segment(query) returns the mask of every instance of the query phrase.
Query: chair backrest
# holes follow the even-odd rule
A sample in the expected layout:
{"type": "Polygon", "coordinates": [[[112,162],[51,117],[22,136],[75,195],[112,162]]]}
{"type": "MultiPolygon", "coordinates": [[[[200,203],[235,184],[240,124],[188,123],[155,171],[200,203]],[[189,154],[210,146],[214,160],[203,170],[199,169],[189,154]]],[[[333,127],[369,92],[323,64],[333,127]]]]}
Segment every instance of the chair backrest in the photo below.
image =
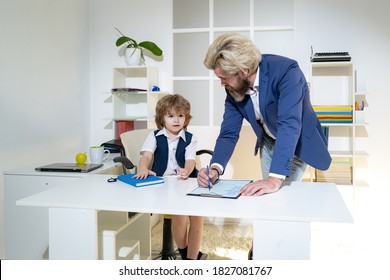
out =
{"type": "Polygon", "coordinates": [[[140,152],[143,144],[146,139],[147,135],[152,131],[155,129],[137,129],[135,130],[134,130],[122,133],[120,136],[122,143],[123,146],[125,150],[125,156],[131,160],[135,166],[139,165],[140,156],[140,152]]]}

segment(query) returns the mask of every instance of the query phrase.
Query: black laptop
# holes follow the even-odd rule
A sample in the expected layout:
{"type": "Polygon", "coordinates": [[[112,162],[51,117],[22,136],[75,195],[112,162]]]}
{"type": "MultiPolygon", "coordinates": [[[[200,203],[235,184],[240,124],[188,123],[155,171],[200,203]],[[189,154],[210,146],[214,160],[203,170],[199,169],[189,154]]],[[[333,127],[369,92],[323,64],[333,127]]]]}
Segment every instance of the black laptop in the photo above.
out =
{"type": "Polygon", "coordinates": [[[102,164],[87,164],[67,163],[55,163],[51,164],[38,167],[34,169],[38,171],[49,172],[75,172],[86,173],[94,170],[99,168],[104,165],[102,164]]]}

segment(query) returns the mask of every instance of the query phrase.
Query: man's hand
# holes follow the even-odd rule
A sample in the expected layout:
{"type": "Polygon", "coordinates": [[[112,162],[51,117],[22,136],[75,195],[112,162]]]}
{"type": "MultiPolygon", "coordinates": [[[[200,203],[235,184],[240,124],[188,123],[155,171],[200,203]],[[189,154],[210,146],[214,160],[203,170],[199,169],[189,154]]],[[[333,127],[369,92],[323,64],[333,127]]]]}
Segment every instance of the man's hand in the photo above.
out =
{"type": "Polygon", "coordinates": [[[280,179],[273,177],[269,177],[268,179],[264,180],[259,180],[248,184],[241,189],[240,193],[244,196],[259,196],[270,193],[277,192],[280,188],[283,181],[280,179]]]}
{"type": "Polygon", "coordinates": [[[209,175],[208,177],[206,168],[203,168],[199,170],[197,178],[198,185],[201,187],[207,187],[208,185],[208,181],[210,178],[210,185],[212,186],[218,178],[219,176],[218,172],[216,170],[209,168],[209,175]]]}

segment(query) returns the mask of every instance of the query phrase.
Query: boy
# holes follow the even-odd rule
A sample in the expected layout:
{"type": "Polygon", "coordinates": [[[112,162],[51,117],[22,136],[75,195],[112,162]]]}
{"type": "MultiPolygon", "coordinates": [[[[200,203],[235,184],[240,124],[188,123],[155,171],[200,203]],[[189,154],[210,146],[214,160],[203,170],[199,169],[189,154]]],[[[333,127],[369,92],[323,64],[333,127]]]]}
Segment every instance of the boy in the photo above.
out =
{"type": "MultiPolygon", "coordinates": [[[[197,177],[197,172],[195,165],[195,160],[197,145],[197,138],[186,130],[189,123],[192,117],[190,114],[190,103],[180,95],[175,94],[173,95],[168,95],[159,100],[156,107],[156,114],[155,121],[159,130],[151,132],[148,136],[141,150],[141,156],[138,173],[135,177],[139,179],[145,178],[149,175],[162,176],[172,174],[177,174],[178,179],[184,180],[190,177],[197,177]],[[148,168],[153,161],[151,170],[148,168]]],[[[185,260],[201,260],[208,259],[208,255],[199,251],[202,240],[203,227],[204,217],[192,216],[172,215],[172,231],[173,237],[177,245],[182,259],[185,260]],[[191,222],[187,232],[187,218],[191,222]]]]}

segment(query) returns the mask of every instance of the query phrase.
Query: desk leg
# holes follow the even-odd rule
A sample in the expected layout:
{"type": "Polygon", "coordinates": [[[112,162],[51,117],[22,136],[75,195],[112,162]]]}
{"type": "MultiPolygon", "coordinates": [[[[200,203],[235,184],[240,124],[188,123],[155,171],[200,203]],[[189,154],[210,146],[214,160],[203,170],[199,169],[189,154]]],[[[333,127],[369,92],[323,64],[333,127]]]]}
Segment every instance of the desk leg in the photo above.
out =
{"type": "Polygon", "coordinates": [[[299,260],[310,259],[310,243],[311,231],[309,222],[276,221],[268,220],[253,220],[253,259],[258,260],[299,260]]]}
{"type": "Polygon", "coordinates": [[[84,259],[89,260],[93,260],[98,258],[97,219],[97,214],[96,210],[84,209],[53,208],[49,208],[49,259],[76,260],[80,260],[84,259]]]}

